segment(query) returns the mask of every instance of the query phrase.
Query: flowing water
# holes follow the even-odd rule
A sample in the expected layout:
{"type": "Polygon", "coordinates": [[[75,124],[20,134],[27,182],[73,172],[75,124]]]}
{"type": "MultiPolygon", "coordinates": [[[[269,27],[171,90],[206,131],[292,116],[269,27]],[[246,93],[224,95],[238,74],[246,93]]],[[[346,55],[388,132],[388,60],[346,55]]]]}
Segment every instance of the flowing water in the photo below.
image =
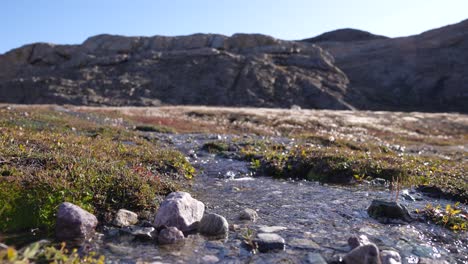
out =
{"type": "MultiPolygon", "coordinates": [[[[183,245],[161,247],[152,243],[116,242],[102,243],[100,252],[105,254],[108,260],[113,262],[134,263],[138,260],[142,261],[168,263],[250,263],[306,263],[310,253],[317,252],[329,261],[337,261],[350,250],[346,240],[352,235],[365,235],[381,249],[392,249],[400,252],[404,263],[418,263],[421,258],[445,260],[449,263],[468,263],[468,238],[466,233],[454,233],[442,227],[420,221],[416,221],[409,224],[381,224],[368,216],[366,210],[373,199],[390,199],[390,192],[384,188],[365,185],[344,187],[323,185],[313,182],[274,179],[270,177],[253,176],[247,162],[221,157],[202,151],[201,147],[204,143],[219,139],[229,142],[235,136],[223,136],[194,134],[190,135],[149,134],[176,147],[186,154],[191,162],[200,171],[191,190],[192,196],[205,203],[207,211],[225,216],[229,223],[238,225],[239,229],[230,231],[229,237],[225,240],[210,240],[200,235],[189,235],[183,245]],[[277,233],[286,240],[286,250],[281,252],[252,254],[243,244],[242,234],[246,228],[258,230],[263,226],[279,226],[277,233]],[[259,218],[255,223],[247,223],[237,219],[243,208],[252,208],[258,212],[259,218]]],[[[415,193],[423,199],[416,201],[399,200],[411,211],[424,207],[427,203],[446,205],[449,201],[425,197],[415,193]]],[[[294,144],[289,139],[270,139],[286,144],[294,144]]]]}
{"type": "MultiPolygon", "coordinates": [[[[167,246],[160,246],[152,242],[138,242],[124,237],[114,238],[103,235],[86,246],[104,255],[108,263],[307,263],[311,253],[320,253],[327,261],[338,261],[350,250],[346,240],[353,235],[365,235],[381,249],[390,249],[398,251],[401,255],[404,263],[418,263],[421,258],[444,260],[450,263],[468,263],[468,240],[467,233],[454,233],[442,227],[421,221],[416,221],[409,224],[381,224],[368,216],[366,210],[373,199],[390,199],[390,192],[383,187],[377,187],[369,185],[349,186],[336,186],[324,185],[314,182],[274,179],[267,176],[253,176],[248,162],[218,156],[201,150],[204,143],[221,139],[228,142],[239,137],[201,134],[182,134],[176,135],[152,133],[145,133],[145,136],[157,138],[162,142],[175,147],[182,151],[199,172],[190,191],[193,197],[205,203],[206,211],[223,215],[229,223],[238,226],[231,230],[226,240],[212,240],[197,234],[189,235],[183,244],[167,246]],[[286,240],[286,250],[279,252],[253,254],[243,243],[243,235],[248,229],[257,231],[265,227],[276,227],[276,232],[286,240]],[[259,218],[255,223],[238,220],[239,213],[246,207],[258,211],[259,218]]],[[[400,200],[411,212],[418,208],[423,208],[427,203],[445,205],[451,201],[425,197],[414,193],[422,199],[415,201],[400,200]]],[[[283,138],[269,138],[282,144],[294,144],[294,141],[283,138]]]]}

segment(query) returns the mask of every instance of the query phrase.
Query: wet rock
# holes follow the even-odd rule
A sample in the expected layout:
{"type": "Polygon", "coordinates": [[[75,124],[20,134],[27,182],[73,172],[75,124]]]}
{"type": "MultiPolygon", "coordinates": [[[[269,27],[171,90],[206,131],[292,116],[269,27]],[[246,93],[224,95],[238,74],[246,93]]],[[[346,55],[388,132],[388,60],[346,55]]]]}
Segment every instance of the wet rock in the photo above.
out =
{"type": "Polygon", "coordinates": [[[215,263],[219,262],[219,258],[213,255],[206,255],[202,257],[203,264],[204,263],[215,263]]]}
{"type": "Polygon", "coordinates": [[[426,258],[420,258],[418,263],[421,264],[448,264],[450,263],[444,260],[437,260],[426,258]]]}
{"type": "Polygon", "coordinates": [[[154,227],[147,227],[133,226],[129,226],[121,229],[120,231],[131,235],[138,239],[145,240],[151,240],[156,238],[157,237],[157,233],[154,227]]]}
{"type": "Polygon", "coordinates": [[[377,246],[373,244],[369,244],[369,245],[360,246],[354,249],[346,255],[343,259],[344,263],[349,264],[381,264],[379,250],[377,246]]]}
{"type": "Polygon", "coordinates": [[[115,218],[113,222],[114,225],[120,227],[124,227],[134,225],[138,223],[138,215],[135,213],[128,210],[122,209],[120,209],[116,214],[115,218]]]}
{"type": "Polygon", "coordinates": [[[319,249],[320,247],[318,244],[313,241],[309,239],[295,238],[288,242],[288,245],[295,248],[304,249],[309,249],[307,250],[315,249],[319,249]]]}
{"type": "Polygon", "coordinates": [[[371,243],[368,238],[368,237],[364,235],[359,235],[361,236],[352,236],[348,238],[348,244],[351,248],[352,249],[356,248],[360,246],[371,244],[371,243]]]}
{"type": "Polygon", "coordinates": [[[258,215],[256,211],[252,209],[248,208],[246,208],[240,213],[239,218],[241,220],[248,220],[254,222],[258,219],[258,215]]]}
{"type": "Polygon", "coordinates": [[[387,185],[388,182],[384,179],[380,178],[375,178],[370,181],[371,185],[379,186],[383,186],[387,185]]]}
{"type": "Polygon", "coordinates": [[[175,227],[169,227],[160,231],[160,232],[158,236],[158,242],[161,244],[175,244],[183,241],[185,237],[184,236],[183,232],[178,229],[175,227]]]}
{"type": "Polygon", "coordinates": [[[78,206],[67,202],[63,202],[65,203],[60,204],[57,215],[56,226],[56,239],[63,241],[76,240],[80,240],[87,239],[93,235],[98,222],[97,218],[92,214],[86,211],[78,206]]]}
{"type": "Polygon", "coordinates": [[[128,253],[132,251],[132,248],[116,244],[110,243],[109,243],[105,245],[109,250],[110,251],[114,254],[119,255],[128,255],[128,253]]]}
{"type": "Polygon", "coordinates": [[[259,226],[259,232],[262,233],[273,233],[285,230],[288,228],[281,226],[259,226]]]}
{"type": "Polygon", "coordinates": [[[416,198],[415,198],[410,194],[408,190],[403,190],[401,195],[402,195],[403,198],[408,201],[416,201],[416,198]]]}
{"type": "Polygon", "coordinates": [[[324,258],[323,258],[321,254],[317,253],[310,253],[307,255],[306,262],[306,263],[313,264],[327,264],[327,263],[324,258]]]}
{"type": "Polygon", "coordinates": [[[261,252],[267,252],[277,250],[284,250],[285,248],[285,240],[280,236],[276,234],[270,233],[259,233],[254,241],[258,246],[258,250],[261,252]]]}
{"type": "Polygon", "coordinates": [[[227,237],[229,228],[229,225],[226,219],[222,216],[217,214],[211,213],[209,214],[205,214],[200,222],[198,230],[201,233],[208,236],[225,237],[227,237]]]}
{"type": "Polygon", "coordinates": [[[206,206],[201,202],[191,197],[190,193],[182,192],[173,192],[167,196],[165,200],[161,204],[153,222],[153,224],[156,228],[164,226],[172,226],[184,232],[195,230],[199,222],[202,218],[206,206]]]}
{"type": "Polygon", "coordinates": [[[384,250],[380,252],[380,256],[382,264],[401,264],[402,262],[400,254],[398,252],[390,250],[384,250]]]}
{"type": "Polygon", "coordinates": [[[404,206],[399,203],[380,200],[373,200],[367,211],[370,217],[374,218],[383,223],[389,223],[394,221],[392,220],[400,220],[408,222],[413,221],[408,211],[404,206]]]}

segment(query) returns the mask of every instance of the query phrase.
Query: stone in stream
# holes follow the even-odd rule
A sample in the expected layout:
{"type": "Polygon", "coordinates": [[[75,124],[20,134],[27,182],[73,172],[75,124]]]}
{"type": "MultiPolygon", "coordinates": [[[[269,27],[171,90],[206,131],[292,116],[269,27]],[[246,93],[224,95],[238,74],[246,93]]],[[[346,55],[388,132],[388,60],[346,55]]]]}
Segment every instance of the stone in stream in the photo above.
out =
{"type": "Polygon", "coordinates": [[[371,244],[371,243],[368,238],[368,237],[364,235],[359,235],[361,236],[352,236],[348,238],[348,244],[351,248],[352,249],[356,248],[363,245],[371,244]]]}
{"type": "Polygon", "coordinates": [[[272,233],[259,233],[254,241],[258,246],[258,250],[261,252],[266,252],[278,250],[284,250],[285,248],[285,240],[280,236],[276,234],[272,233]]]}
{"type": "Polygon", "coordinates": [[[400,254],[398,252],[391,250],[384,250],[380,252],[380,256],[382,264],[401,264],[402,262],[400,254]]]}
{"type": "Polygon", "coordinates": [[[420,258],[418,264],[448,264],[450,263],[444,260],[436,260],[428,258],[420,258]]]}
{"type": "Polygon", "coordinates": [[[198,229],[200,233],[208,236],[224,238],[228,236],[229,226],[229,225],[226,219],[222,216],[217,214],[211,213],[207,214],[205,214],[200,222],[198,229]]]}
{"type": "Polygon", "coordinates": [[[308,253],[306,260],[306,263],[313,264],[327,264],[327,263],[324,258],[323,258],[321,254],[317,253],[308,253]]]}
{"type": "Polygon", "coordinates": [[[239,219],[242,220],[248,220],[254,222],[258,219],[258,215],[256,211],[252,209],[248,208],[245,208],[239,215],[239,219]]]}
{"type": "Polygon", "coordinates": [[[372,244],[368,244],[368,245],[359,246],[348,253],[343,259],[344,263],[347,264],[381,264],[380,256],[378,247],[376,245],[372,244]]]}
{"type": "Polygon", "coordinates": [[[85,240],[89,238],[94,234],[98,221],[96,217],[92,214],[86,211],[78,206],[67,202],[65,202],[59,205],[56,222],[56,238],[61,241],[74,241],[85,240]]]}
{"type": "Polygon", "coordinates": [[[166,226],[171,227],[171,226],[176,227],[183,232],[187,232],[196,230],[198,225],[204,214],[205,206],[203,203],[191,197],[190,193],[182,192],[173,192],[167,196],[165,200],[161,204],[153,222],[153,225],[157,228],[166,226]]]}
{"type": "Polygon", "coordinates": [[[128,210],[123,209],[119,209],[118,212],[117,212],[113,222],[114,225],[120,227],[124,227],[134,225],[138,223],[138,215],[135,213],[128,210]]]}
{"type": "Polygon", "coordinates": [[[371,204],[367,210],[369,216],[377,220],[382,223],[390,223],[396,220],[400,220],[408,222],[413,221],[408,211],[404,206],[399,203],[391,201],[373,200],[371,204]]]}
{"type": "Polygon", "coordinates": [[[183,241],[185,237],[184,236],[183,232],[178,229],[175,227],[168,227],[162,230],[161,230],[158,236],[158,240],[159,244],[175,244],[183,241]]]}
{"type": "Polygon", "coordinates": [[[153,227],[149,227],[131,226],[127,226],[129,227],[124,227],[119,230],[125,234],[129,234],[133,236],[138,239],[145,240],[151,240],[156,238],[157,237],[157,233],[155,228],[153,227]]]}
{"type": "Polygon", "coordinates": [[[259,232],[262,233],[273,233],[285,230],[288,228],[281,226],[259,226],[259,232]]]}

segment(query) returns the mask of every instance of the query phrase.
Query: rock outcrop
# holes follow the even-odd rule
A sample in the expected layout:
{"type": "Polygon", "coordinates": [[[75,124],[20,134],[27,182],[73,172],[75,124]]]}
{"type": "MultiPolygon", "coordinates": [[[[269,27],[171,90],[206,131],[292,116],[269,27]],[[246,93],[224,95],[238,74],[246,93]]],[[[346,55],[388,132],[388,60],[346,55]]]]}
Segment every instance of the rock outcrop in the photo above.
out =
{"type": "Polygon", "coordinates": [[[388,39],[369,34],[367,40],[364,34],[357,34],[350,31],[336,32],[303,41],[316,44],[327,50],[334,56],[336,65],[349,77],[350,83],[344,100],[358,108],[375,110],[436,111],[455,111],[467,113],[468,89],[468,19],[460,23],[425,32],[414,36],[388,39]]]}
{"type": "Polygon", "coordinates": [[[211,34],[196,34],[191,36],[171,37],[158,36],[150,37],[128,37],[108,35],[100,35],[89,38],[82,45],[56,45],[41,43],[27,45],[0,55],[0,102],[19,103],[48,103],[90,105],[133,105],[148,106],[164,104],[220,105],[235,106],[278,107],[288,107],[295,105],[306,108],[352,109],[352,106],[343,100],[348,84],[347,76],[333,64],[333,56],[314,44],[279,40],[272,37],[258,34],[236,34],[230,37],[211,34]]]}

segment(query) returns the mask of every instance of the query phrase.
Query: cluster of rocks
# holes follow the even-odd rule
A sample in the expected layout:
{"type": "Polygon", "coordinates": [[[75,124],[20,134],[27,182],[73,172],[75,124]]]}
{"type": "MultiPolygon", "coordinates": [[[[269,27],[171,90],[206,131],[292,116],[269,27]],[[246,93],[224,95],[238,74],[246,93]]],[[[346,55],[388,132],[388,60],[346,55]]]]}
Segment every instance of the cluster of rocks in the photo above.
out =
{"type": "MultiPolygon", "coordinates": [[[[190,193],[182,192],[173,192],[162,202],[153,222],[142,222],[139,226],[138,214],[121,208],[116,214],[113,223],[119,229],[113,228],[108,230],[109,235],[129,235],[136,238],[146,240],[155,240],[160,244],[171,244],[178,243],[184,240],[186,234],[197,232],[210,237],[221,238],[225,238],[228,236],[229,226],[227,220],[222,216],[212,213],[205,213],[205,205],[201,202],[191,197],[190,193]]],[[[58,211],[56,227],[56,239],[61,240],[72,241],[89,239],[94,234],[98,221],[95,216],[79,207],[70,203],[65,202],[60,205],[58,211]]]]}
{"type": "MultiPolygon", "coordinates": [[[[228,237],[229,230],[234,231],[240,231],[240,226],[235,224],[229,225],[226,219],[221,215],[205,212],[205,205],[192,197],[188,192],[173,192],[162,202],[152,222],[139,221],[138,214],[121,208],[116,214],[112,223],[115,227],[107,230],[108,235],[150,241],[156,241],[160,245],[175,244],[183,242],[188,234],[199,233],[213,239],[224,239],[228,237]]],[[[69,241],[84,240],[88,239],[94,234],[98,221],[95,216],[75,205],[65,202],[59,206],[57,217],[56,232],[57,239],[69,241]]],[[[344,263],[361,264],[377,263],[382,264],[395,264],[402,263],[399,253],[393,250],[381,250],[364,235],[349,237],[348,244],[351,250],[342,259],[344,263]]],[[[284,238],[276,233],[287,229],[281,226],[258,226],[257,230],[252,232],[250,237],[244,237],[244,245],[260,252],[281,251],[285,250],[287,244],[284,238]]],[[[411,221],[412,219],[406,208],[399,203],[386,201],[374,200],[368,208],[368,215],[384,223],[391,223],[397,221],[411,221]]],[[[288,242],[289,246],[304,249],[316,250],[320,247],[312,241],[305,239],[294,239],[288,242]]],[[[247,208],[241,211],[239,215],[239,220],[249,223],[256,222],[259,217],[255,210],[247,208]]],[[[309,263],[327,263],[318,252],[312,252],[307,256],[309,263]]]]}

